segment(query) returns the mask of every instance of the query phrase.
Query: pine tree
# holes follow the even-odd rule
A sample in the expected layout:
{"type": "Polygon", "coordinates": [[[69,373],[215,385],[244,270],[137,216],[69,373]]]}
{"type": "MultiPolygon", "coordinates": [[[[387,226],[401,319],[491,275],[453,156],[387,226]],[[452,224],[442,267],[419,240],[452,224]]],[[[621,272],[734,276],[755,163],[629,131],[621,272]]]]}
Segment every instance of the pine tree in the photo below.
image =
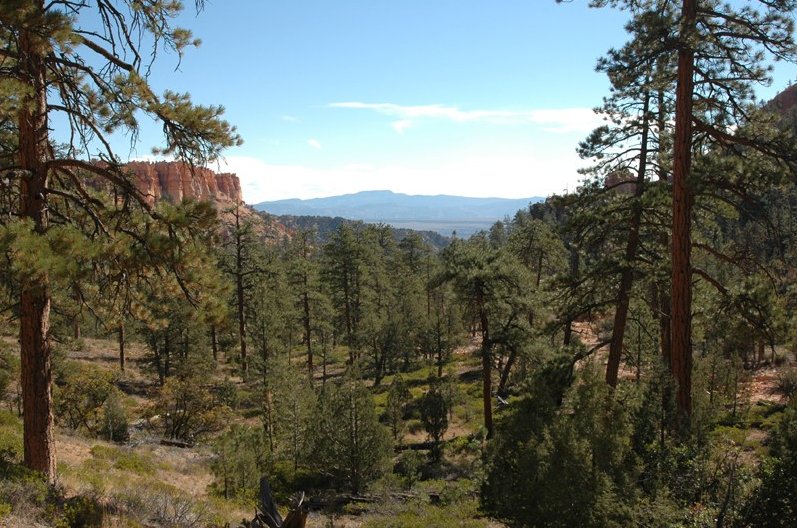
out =
{"type": "MultiPolygon", "coordinates": [[[[766,58],[794,61],[797,57],[793,34],[793,21],[791,15],[797,4],[794,0],[756,0],[739,7],[714,0],[683,0],[676,14],[678,25],[672,25],[663,37],[665,45],[654,51],[663,60],[675,60],[675,86],[674,130],[672,148],[672,180],[670,330],[670,368],[677,385],[676,401],[683,431],[687,429],[691,412],[692,334],[692,284],[696,275],[715,285],[710,278],[696,271],[693,265],[693,205],[700,189],[711,191],[729,185],[724,175],[694,170],[704,155],[719,152],[741,157],[752,151],[778,161],[795,159],[793,149],[782,135],[745,125],[756,117],[752,88],[754,84],[767,84],[770,80],[766,58]]],[[[596,7],[612,5],[638,12],[662,11],[669,7],[670,2],[626,0],[594,0],[589,4],[596,7]]]]}
{"type": "MultiPolygon", "coordinates": [[[[0,51],[7,65],[2,70],[2,92],[11,96],[2,106],[3,122],[10,117],[18,140],[14,150],[16,161],[2,176],[14,178],[19,190],[19,211],[27,237],[45,244],[51,221],[50,203],[56,179],[68,180],[74,192],[68,194],[68,201],[78,207],[97,207],[85,194],[85,178],[76,171],[85,171],[98,179],[113,183],[144,206],[149,206],[124,174],[108,140],[114,132],[126,132],[135,137],[138,127],[136,112],[141,111],[162,123],[166,143],[156,151],[200,164],[217,156],[223,148],[241,142],[233,128],[220,118],[223,108],[192,105],[189,96],[168,91],[159,96],[148,86],[149,56],[154,60],[162,50],[175,50],[180,56],[185,47],[197,43],[189,31],[171,26],[182,6],[177,2],[155,1],[144,4],[131,0],[120,2],[75,3],[64,0],[3,0],[0,4],[0,51]],[[67,147],[55,149],[49,130],[50,118],[56,113],[65,116],[70,128],[60,136],[68,139],[67,147]],[[103,163],[89,163],[93,157],[103,163]]],[[[43,473],[51,483],[56,477],[55,450],[52,421],[50,314],[52,291],[49,271],[20,277],[20,333],[24,411],[24,461],[27,466],[43,473]]]]}

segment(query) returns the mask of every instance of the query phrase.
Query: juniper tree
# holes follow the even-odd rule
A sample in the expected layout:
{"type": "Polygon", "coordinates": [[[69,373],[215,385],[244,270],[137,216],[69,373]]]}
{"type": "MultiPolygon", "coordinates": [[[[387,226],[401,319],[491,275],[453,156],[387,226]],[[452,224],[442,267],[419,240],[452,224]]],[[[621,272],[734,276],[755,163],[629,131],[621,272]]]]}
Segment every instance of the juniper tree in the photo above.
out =
{"type": "MultiPolygon", "coordinates": [[[[148,77],[153,61],[169,50],[181,57],[186,47],[198,44],[189,31],[171,24],[182,8],[179,2],[155,0],[143,4],[135,0],[86,2],[62,0],[1,0],[0,5],[0,92],[9,96],[3,98],[1,123],[10,121],[17,140],[13,147],[13,161],[3,168],[3,177],[13,178],[19,193],[19,206],[15,212],[23,226],[18,235],[28,239],[30,246],[47,245],[53,211],[51,203],[61,183],[60,197],[71,207],[90,211],[99,206],[88,196],[86,172],[95,180],[110,182],[142,207],[150,207],[121,169],[120,160],[110,147],[113,134],[126,134],[135,141],[139,130],[138,117],[143,114],[161,122],[165,142],[155,152],[200,164],[217,157],[223,148],[241,142],[234,129],[221,119],[222,107],[193,105],[188,95],[169,91],[159,95],[149,86],[148,77]],[[67,123],[67,130],[59,131],[58,139],[67,143],[57,146],[49,128],[57,115],[67,123]]],[[[45,474],[50,483],[55,481],[56,471],[52,417],[50,329],[51,286],[50,272],[44,268],[40,273],[20,275],[19,315],[24,409],[24,464],[45,474]]],[[[100,233],[109,234],[95,217],[95,225],[100,233]]],[[[68,214],[59,218],[67,223],[68,214]]]]}

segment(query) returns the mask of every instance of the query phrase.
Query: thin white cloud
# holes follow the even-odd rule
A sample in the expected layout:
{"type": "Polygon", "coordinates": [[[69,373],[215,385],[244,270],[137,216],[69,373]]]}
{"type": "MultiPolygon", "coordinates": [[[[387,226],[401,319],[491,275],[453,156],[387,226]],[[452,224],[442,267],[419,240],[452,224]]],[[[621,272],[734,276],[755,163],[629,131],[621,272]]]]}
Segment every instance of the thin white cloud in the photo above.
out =
{"type": "Polygon", "coordinates": [[[394,121],[391,125],[395,131],[399,134],[403,134],[405,130],[412,126],[412,121],[408,119],[401,119],[403,120],[394,121]]]}
{"type": "Polygon", "coordinates": [[[385,189],[411,194],[447,194],[469,196],[530,197],[562,192],[567,189],[573,191],[582,177],[576,171],[585,164],[574,153],[569,156],[540,153],[523,153],[511,155],[475,154],[424,167],[392,165],[367,165],[354,163],[335,167],[314,167],[272,164],[257,158],[245,156],[227,156],[219,170],[236,173],[240,177],[245,201],[250,204],[288,198],[309,198],[352,193],[364,190],[385,189]]]}
{"type": "Polygon", "coordinates": [[[391,103],[371,103],[352,101],[348,102],[336,102],[328,105],[333,108],[368,110],[399,119],[390,124],[399,134],[413,125],[414,121],[422,119],[439,119],[458,123],[479,122],[500,125],[528,124],[541,126],[546,131],[561,133],[578,132],[588,132],[603,123],[602,117],[597,115],[589,108],[540,109],[519,111],[505,110],[463,110],[458,107],[438,104],[424,105],[402,105],[391,103]]]}
{"type": "Polygon", "coordinates": [[[284,115],[280,118],[285,122],[292,123],[298,123],[301,121],[298,117],[290,115],[284,115]]]}
{"type": "Polygon", "coordinates": [[[322,148],[321,143],[317,140],[312,138],[307,140],[307,144],[311,147],[315,149],[319,150],[322,148]]]}

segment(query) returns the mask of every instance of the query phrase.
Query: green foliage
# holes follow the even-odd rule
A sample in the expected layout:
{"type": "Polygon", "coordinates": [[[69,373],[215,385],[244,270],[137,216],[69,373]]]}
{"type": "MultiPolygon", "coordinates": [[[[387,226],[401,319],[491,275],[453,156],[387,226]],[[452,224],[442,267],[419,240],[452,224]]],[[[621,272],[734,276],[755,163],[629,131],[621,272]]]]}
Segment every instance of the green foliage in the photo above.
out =
{"type": "Polygon", "coordinates": [[[475,499],[445,506],[435,506],[414,501],[402,507],[397,506],[390,508],[384,513],[366,516],[363,524],[363,528],[426,528],[432,526],[436,528],[486,528],[492,525],[489,520],[480,518],[475,499]]]}
{"type": "Polygon", "coordinates": [[[76,496],[66,501],[60,519],[55,523],[56,528],[98,528],[102,526],[104,516],[102,508],[95,499],[84,496],[76,496]]]}
{"type": "Polygon", "coordinates": [[[47,483],[40,473],[28,469],[22,465],[12,450],[2,449],[0,453],[0,508],[8,513],[22,513],[26,518],[43,519],[47,518],[47,510],[53,511],[52,505],[55,498],[54,491],[47,483]]]}
{"type": "Polygon", "coordinates": [[[214,458],[211,463],[211,469],[215,475],[214,491],[228,499],[233,497],[252,500],[256,496],[260,477],[266,473],[270,466],[272,454],[269,449],[268,441],[262,428],[253,428],[239,425],[235,425],[216,439],[213,445],[214,458]]]}
{"type": "Polygon", "coordinates": [[[0,453],[5,453],[6,458],[9,458],[9,453],[11,458],[22,455],[23,447],[23,429],[21,419],[11,412],[4,410],[0,410],[0,453]]]}
{"type": "Polygon", "coordinates": [[[605,383],[588,369],[571,388],[562,393],[563,387],[547,386],[537,379],[528,384],[525,392],[500,422],[494,442],[489,446],[487,477],[482,490],[482,501],[487,510],[516,526],[623,526],[631,522],[631,506],[635,496],[633,484],[638,469],[629,440],[631,429],[631,414],[625,403],[610,394],[605,383]],[[557,403],[563,395],[565,400],[561,408],[557,403]]]}
{"type": "Polygon", "coordinates": [[[778,373],[775,388],[778,393],[781,394],[789,400],[793,400],[795,395],[797,395],[797,369],[793,368],[785,368],[778,373]]]}
{"type": "Polygon", "coordinates": [[[386,404],[386,409],[385,413],[390,427],[394,442],[400,441],[404,424],[404,420],[405,408],[411,399],[411,394],[401,375],[395,375],[388,389],[386,404]]]}
{"type": "Polygon", "coordinates": [[[220,430],[226,425],[231,413],[230,409],[224,405],[220,405],[213,395],[203,383],[203,379],[197,375],[183,379],[179,378],[169,378],[162,388],[149,414],[158,417],[162,431],[166,437],[183,441],[192,442],[200,435],[220,430]]]}
{"type": "Polygon", "coordinates": [[[290,365],[274,364],[270,370],[268,384],[269,395],[264,402],[264,426],[268,434],[270,446],[277,458],[290,462],[295,473],[310,454],[310,433],[312,414],[316,405],[316,395],[304,369],[298,369],[290,365]]]}
{"type": "Polygon", "coordinates": [[[103,411],[102,426],[99,431],[100,437],[106,440],[114,442],[126,442],[129,438],[129,424],[127,412],[121,401],[122,399],[118,392],[113,392],[106,402],[103,411]]]}
{"type": "Polygon", "coordinates": [[[449,405],[441,389],[441,383],[438,378],[432,377],[429,381],[429,389],[421,398],[418,404],[424,429],[427,433],[432,441],[433,446],[430,454],[433,460],[438,461],[442,455],[442,443],[443,437],[448,428],[449,405]]]}
{"type": "Polygon", "coordinates": [[[327,384],[326,388],[320,395],[311,420],[311,437],[313,441],[313,463],[317,470],[333,478],[336,485],[346,487],[353,493],[358,493],[387,469],[387,463],[391,453],[389,432],[379,423],[373,401],[366,387],[359,381],[347,378],[336,384],[327,384]]]}
{"type": "Polygon", "coordinates": [[[797,407],[792,402],[777,431],[773,436],[771,443],[772,458],[765,461],[760,470],[761,485],[752,495],[742,513],[738,526],[768,528],[797,526],[797,407]]]}
{"type": "MultiPolygon", "coordinates": [[[[118,448],[109,446],[105,446],[98,444],[91,447],[91,454],[96,461],[107,462],[109,466],[124,471],[142,475],[153,475],[157,468],[155,461],[152,457],[143,453],[138,453],[129,448],[118,448]]],[[[101,462],[98,467],[105,466],[101,462]]]]}
{"type": "Polygon", "coordinates": [[[416,450],[408,449],[401,453],[394,468],[394,472],[398,475],[402,477],[405,487],[409,489],[420,479],[423,466],[425,463],[424,456],[416,450]]]}
{"type": "Polygon", "coordinates": [[[66,370],[62,379],[56,387],[54,396],[55,406],[55,416],[65,426],[76,431],[85,431],[95,437],[109,433],[106,417],[109,411],[120,422],[110,425],[125,437],[126,433],[125,420],[121,419],[120,412],[118,391],[115,386],[115,377],[113,373],[91,365],[75,362],[66,370]],[[115,408],[109,410],[110,405],[115,408]]]}
{"type": "Polygon", "coordinates": [[[6,345],[0,341],[0,401],[4,400],[9,390],[16,382],[19,376],[20,368],[20,361],[18,355],[13,353],[7,349],[6,345]]]}

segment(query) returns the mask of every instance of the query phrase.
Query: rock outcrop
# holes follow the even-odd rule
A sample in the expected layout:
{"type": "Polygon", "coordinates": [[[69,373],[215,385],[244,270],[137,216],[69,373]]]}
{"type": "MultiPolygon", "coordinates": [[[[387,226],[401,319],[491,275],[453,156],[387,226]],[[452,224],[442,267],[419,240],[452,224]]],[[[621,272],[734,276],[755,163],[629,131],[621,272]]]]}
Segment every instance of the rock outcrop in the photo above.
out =
{"type": "Polygon", "coordinates": [[[797,105],[797,85],[791,85],[773,98],[766,106],[769,108],[782,114],[786,114],[792,111],[797,105]]]}
{"type": "Polygon", "coordinates": [[[233,204],[242,202],[241,186],[239,179],[235,174],[225,173],[216,173],[210,169],[199,167],[192,168],[183,162],[145,162],[138,161],[129,163],[125,166],[134,174],[137,187],[151,204],[163,198],[175,202],[180,202],[185,199],[191,199],[199,201],[209,201],[224,204],[233,204]]]}

